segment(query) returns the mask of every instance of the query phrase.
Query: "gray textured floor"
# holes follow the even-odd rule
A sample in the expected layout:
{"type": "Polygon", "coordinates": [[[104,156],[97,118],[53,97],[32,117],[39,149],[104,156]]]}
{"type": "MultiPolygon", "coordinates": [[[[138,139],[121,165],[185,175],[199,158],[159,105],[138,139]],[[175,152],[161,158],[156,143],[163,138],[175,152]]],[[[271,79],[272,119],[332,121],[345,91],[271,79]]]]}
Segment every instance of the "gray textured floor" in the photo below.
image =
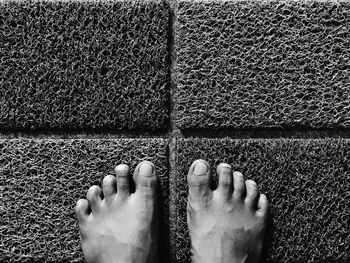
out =
{"type": "Polygon", "coordinates": [[[350,16],[348,1],[274,1],[200,1],[117,3],[45,2],[34,2],[4,1],[0,4],[0,204],[0,262],[83,262],[73,208],[76,200],[84,196],[90,185],[100,184],[104,175],[111,174],[116,163],[125,162],[132,168],[141,160],[154,160],[162,179],[160,195],[162,202],[161,262],[186,263],[189,259],[189,243],[185,221],[186,186],[185,175],[190,163],[197,158],[207,159],[213,167],[222,161],[228,162],[251,178],[255,178],[271,201],[270,229],[264,254],[264,262],[329,262],[346,263],[350,262],[348,221],[349,213],[349,140],[350,135],[349,122],[349,58],[350,16]]]}

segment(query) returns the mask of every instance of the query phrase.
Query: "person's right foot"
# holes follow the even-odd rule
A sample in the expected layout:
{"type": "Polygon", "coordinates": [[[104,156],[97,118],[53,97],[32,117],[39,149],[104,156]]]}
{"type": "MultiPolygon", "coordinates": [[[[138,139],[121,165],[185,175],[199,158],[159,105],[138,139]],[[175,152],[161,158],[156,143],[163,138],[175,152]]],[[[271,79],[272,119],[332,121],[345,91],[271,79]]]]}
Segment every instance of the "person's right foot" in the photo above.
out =
{"type": "Polygon", "coordinates": [[[191,241],[192,263],[239,263],[243,262],[248,263],[255,263],[259,262],[261,253],[266,225],[268,209],[268,202],[266,196],[258,192],[256,183],[251,180],[245,181],[242,174],[238,172],[232,173],[231,166],[222,162],[217,168],[217,172],[219,177],[219,183],[218,188],[212,192],[209,186],[210,182],[210,168],[208,163],[203,160],[196,160],[190,167],[188,175],[189,195],[187,209],[187,219],[191,241]]]}

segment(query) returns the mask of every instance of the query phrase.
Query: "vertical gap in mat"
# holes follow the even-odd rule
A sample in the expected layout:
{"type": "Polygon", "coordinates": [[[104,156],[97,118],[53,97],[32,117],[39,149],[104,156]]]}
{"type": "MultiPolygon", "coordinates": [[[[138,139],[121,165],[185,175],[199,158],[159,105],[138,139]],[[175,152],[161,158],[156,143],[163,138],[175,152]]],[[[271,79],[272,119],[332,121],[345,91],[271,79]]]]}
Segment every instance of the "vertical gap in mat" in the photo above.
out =
{"type": "Polygon", "coordinates": [[[170,238],[169,245],[169,254],[170,258],[169,263],[177,263],[176,255],[177,247],[178,245],[176,241],[176,237],[178,230],[178,201],[176,188],[177,182],[177,173],[176,169],[177,157],[177,138],[171,138],[169,146],[169,185],[170,185],[169,190],[169,233],[170,231],[169,238],[170,238]]]}
{"type": "Polygon", "coordinates": [[[177,1],[167,0],[165,1],[169,1],[169,23],[168,46],[168,51],[170,59],[170,65],[169,69],[170,79],[170,91],[169,89],[170,97],[170,137],[174,137],[177,129],[176,124],[177,114],[176,110],[177,98],[176,90],[177,86],[177,81],[176,64],[177,60],[176,49],[176,33],[177,5],[177,1]]]}
{"type": "Polygon", "coordinates": [[[169,4],[169,25],[168,48],[170,59],[170,67],[169,71],[170,77],[170,129],[169,133],[170,137],[169,150],[169,188],[169,240],[169,263],[177,263],[177,245],[176,238],[178,226],[178,202],[176,193],[177,173],[176,169],[177,157],[177,138],[182,135],[176,126],[177,113],[176,111],[177,93],[176,95],[177,87],[177,82],[176,65],[177,61],[176,46],[176,31],[177,9],[178,4],[177,0],[166,0],[169,4]]]}

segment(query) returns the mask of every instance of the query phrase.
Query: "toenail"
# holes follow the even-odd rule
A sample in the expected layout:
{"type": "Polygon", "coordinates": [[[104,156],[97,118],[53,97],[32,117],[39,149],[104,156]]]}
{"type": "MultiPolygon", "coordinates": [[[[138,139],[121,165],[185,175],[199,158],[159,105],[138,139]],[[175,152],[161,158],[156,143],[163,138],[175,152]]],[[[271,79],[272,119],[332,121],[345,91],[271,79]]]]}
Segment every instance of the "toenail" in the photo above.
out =
{"type": "Polygon", "coordinates": [[[252,186],[256,187],[257,185],[255,181],[251,180],[247,180],[246,182],[252,186]]]}
{"type": "Polygon", "coordinates": [[[153,166],[151,164],[147,163],[143,163],[143,165],[142,163],[139,169],[139,174],[143,176],[149,177],[153,175],[153,166]]]}
{"type": "Polygon", "coordinates": [[[117,171],[123,171],[128,170],[128,166],[125,164],[120,164],[116,166],[115,169],[117,171]]]}
{"type": "Polygon", "coordinates": [[[193,173],[195,175],[204,175],[208,173],[208,168],[206,164],[203,162],[201,161],[196,164],[195,165],[193,173]]]}
{"type": "Polygon", "coordinates": [[[118,177],[124,177],[128,176],[128,166],[123,164],[121,165],[119,165],[115,167],[115,172],[116,172],[118,177]]]}
{"type": "Polygon", "coordinates": [[[221,174],[225,176],[231,176],[231,169],[227,167],[223,168],[220,169],[222,169],[221,174]]]}
{"type": "Polygon", "coordinates": [[[231,169],[232,171],[231,165],[227,164],[223,164],[225,163],[221,164],[220,164],[217,169],[217,173],[221,173],[225,175],[231,175],[231,169]]]}
{"type": "Polygon", "coordinates": [[[243,177],[243,174],[239,172],[235,171],[234,174],[235,175],[241,177],[243,177]]]}
{"type": "Polygon", "coordinates": [[[128,166],[125,164],[121,164],[117,165],[117,168],[123,170],[124,169],[128,169],[128,166]]]}

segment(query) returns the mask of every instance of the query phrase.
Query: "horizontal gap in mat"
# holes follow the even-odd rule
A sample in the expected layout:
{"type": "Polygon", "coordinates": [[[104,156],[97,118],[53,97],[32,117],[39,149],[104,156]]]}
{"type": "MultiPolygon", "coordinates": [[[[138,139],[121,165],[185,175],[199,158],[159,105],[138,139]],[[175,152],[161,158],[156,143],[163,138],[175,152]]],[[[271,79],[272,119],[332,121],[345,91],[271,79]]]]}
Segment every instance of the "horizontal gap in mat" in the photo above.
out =
{"type": "Polygon", "coordinates": [[[186,138],[190,137],[207,138],[224,138],[224,137],[241,139],[258,138],[340,138],[350,138],[350,128],[344,129],[290,129],[275,128],[253,129],[210,129],[204,128],[202,129],[192,129],[176,130],[172,131],[163,129],[151,131],[143,130],[122,130],[90,129],[82,130],[78,129],[60,130],[24,130],[18,131],[0,130],[0,139],[12,139],[19,138],[42,139],[49,138],[58,139],[102,139],[125,138],[143,138],[147,139],[156,138],[186,138]]]}
{"type": "Polygon", "coordinates": [[[269,128],[259,129],[255,128],[253,129],[186,129],[181,131],[182,137],[192,137],[215,138],[221,138],[225,137],[241,139],[256,138],[350,138],[350,128],[346,129],[345,128],[341,129],[324,128],[320,129],[297,129],[269,128]]]}
{"type": "Polygon", "coordinates": [[[92,139],[125,138],[169,138],[169,130],[162,129],[152,131],[142,130],[119,130],[97,129],[67,129],[63,130],[45,129],[39,129],[37,130],[18,130],[14,131],[6,130],[0,130],[0,138],[4,139],[19,138],[41,138],[74,139],[92,139]]]}

